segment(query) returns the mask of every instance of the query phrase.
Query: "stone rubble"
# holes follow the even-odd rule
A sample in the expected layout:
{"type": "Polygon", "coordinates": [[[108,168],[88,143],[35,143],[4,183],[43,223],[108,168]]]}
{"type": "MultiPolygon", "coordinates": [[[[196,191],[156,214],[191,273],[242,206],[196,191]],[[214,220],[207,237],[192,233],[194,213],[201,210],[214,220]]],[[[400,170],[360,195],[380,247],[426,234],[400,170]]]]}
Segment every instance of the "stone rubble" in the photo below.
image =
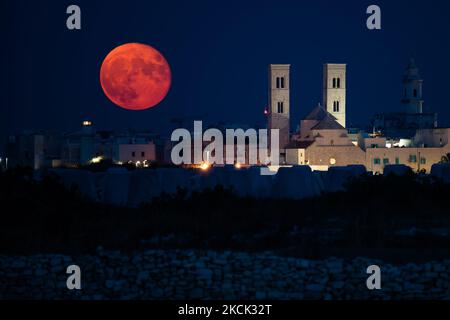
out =
{"type": "Polygon", "coordinates": [[[359,258],[348,260],[334,258],[318,261],[276,256],[272,252],[256,253],[199,251],[189,250],[148,250],[127,255],[116,251],[110,252],[99,248],[97,255],[85,255],[74,257],[62,255],[0,256],[0,299],[72,299],[79,300],[154,299],[161,300],[165,299],[180,300],[205,299],[235,300],[240,299],[258,300],[267,299],[283,300],[298,299],[344,300],[355,299],[450,299],[450,260],[418,264],[412,263],[395,266],[371,259],[359,258]],[[81,272],[82,290],[69,291],[66,287],[66,268],[73,264],[80,266],[81,272]],[[367,290],[366,281],[369,276],[365,271],[369,265],[379,265],[382,270],[382,290],[367,290]]]}

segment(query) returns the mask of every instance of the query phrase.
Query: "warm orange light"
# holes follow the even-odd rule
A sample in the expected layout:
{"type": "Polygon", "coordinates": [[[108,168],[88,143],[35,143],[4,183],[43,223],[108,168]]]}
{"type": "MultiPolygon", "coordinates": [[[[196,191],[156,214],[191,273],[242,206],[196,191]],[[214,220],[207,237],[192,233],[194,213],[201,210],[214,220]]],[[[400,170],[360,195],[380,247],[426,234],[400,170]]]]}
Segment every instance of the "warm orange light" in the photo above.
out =
{"type": "Polygon", "coordinates": [[[241,170],[242,166],[240,163],[236,163],[235,166],[235,168],[239,170],[240,168],[241,170]]]}
{"type": "Polygon", "coordinates": [[[202,163],[200,167],[201,170],[206,171],[210,168],[209,164],[207,163],[202,163]]]}

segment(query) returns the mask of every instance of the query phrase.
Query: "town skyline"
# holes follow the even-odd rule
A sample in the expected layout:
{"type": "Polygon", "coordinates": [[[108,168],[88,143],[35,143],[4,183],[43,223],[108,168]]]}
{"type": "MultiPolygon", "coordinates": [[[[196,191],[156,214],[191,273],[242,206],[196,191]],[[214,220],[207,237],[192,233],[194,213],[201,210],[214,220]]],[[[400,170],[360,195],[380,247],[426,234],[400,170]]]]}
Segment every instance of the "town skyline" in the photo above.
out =
{"type": "MultiPolygon", "coordinates": [[[[175,124],[185,123],[187,125],[186,129],[191,129],[194,121],[201,121],[209,125],[215,125],[220,124],[224,126],[229,125],[243,125],[243,127],[252,127],[251,122],[246,123],[232,120],[226,122],[221,119],[216,119],[212,118],[207,114],[197,116],[186,114],[179,117],[174,116],[167,121],[166,128],[172,128],[166,131],[157,131],[148,127],[134,127],[130,126],[108,127],[99,127],[94,119],[97,117],[87,115],[74,122],[63,130],[44,128],[46,127],[26,128],[11,131],[6,134],[17,134],[35,132],[50,132],[66,134],[79,130],[79,124],[88,121],[99,131],[116,131],[121,133],[144,132],[150,133],[167,137],[171,136],[171,131],[178,128],[175,124]]],[[[294,100],[290,112],[291,113],[290,122],[291,128],[290,133],[295,134],[300,121],[318,104],[325,105],[322,85],[317,85],[321,93],[316,102],[304,107],[299,117],[298,106],[294,100]]],[[[364,130],[371,127],[375,116],[381,112],[375,110],[368,117],[365,122],[361,121],[357,125],[351,121],[346,127],[350,129],[352,128],[364,130]]],[[[269,109],[270,101],[270,93],[267,93],[267,104],[254,116],[262,119],[253,128],[259,129],[267,126],[267,114],[264,113],[269,109]]],[[[387,110],[381,113],[408,113],[402,104],[402,94],[403,89],[400,89],[398,103],[396,108],[387,110]]],[[[427,102],[428,98],[424,93],[423,97],[425,101],[423,109],[423,113],[435,113],[439,115],[427,102]]],[[[450,119],[439,117],[438,127],[442,128],[449,127],[445,124],[450,123],[450,119]]],[[[292,64],[288,64],[290,67],[292,75],[290,82],[294,82],[292,78],[296,79],[295,68],[292,64]]],[[[409,58],[404,65],[402,76],[412,60],[415,64],[415,58],[409,58]]],[[[346,109],[346,117],[351,119],[354,118],[351,107],[346,109]]],[[[296,90],[290,85],[289,95],[291,102],[296,90]]],[[[346,90],[347,94],[350,98],[346,100],[352,101],[347,85],[346,90]]],[[[322,67],[329,64],[333,65],[334,63],[321,63],[322,67]]],[[[422,74],[422,67],[418,66],[420,74],[422,74]]],[[[336,64],[348,66],[348,63],[336,64]]],[[[401,76],[398,82],[401,87],[401,76]]],[[[275,64],[269,64],[266,67],[270,66],[275,64]]],[[[349,76],[351,79],[351,70],[349,76]]],[[[268,92],[266,83],[266,92],[268,92]]],[[[425,88],[424,92],[428,91],[425,88]]]]}
{"type": "Polygon", "coordinates": [[[3,116],[0,125],[0,134],[18,133],[22,130],[55,130],[76,129],[77,124],[87,118],[103,129],[150,129],[154,132],[169,132],[170,119],[188,116],[201,116],[203,121],[213,123],[219,120],[253,125],[266,123],[263,112],[268,103],[266,66],[271,63],[290,63],[292,67],[292,119],[295,124],[321,99],[321,69],[324,62],[347,63],[349,68],[348,89],[349,124],[356,126],[367,122],[375,112],[395,112],[400,108],[401,90],[401,74],[409,58],[414,57],[426,81],[424,95],[429,107],[439,114],[444,126],[449,124],[450,112],[446,106],[446,76],[450,71],[444,61],[450,54],[450,46],[442,41],[446,28],[440,25],[449,23],[445,17],[445,1],[439,6],[424,6],[420,1],[409,1],[406,7],[402,1],[394,3],[383,1],[379,3],[383,13],[383,30],[369,31],[365,25],[367,4],[338,4],[327,0],[311,4],[283,1],[276,5],[264,1],[259,5],[233,2],[219,8],[203,1],[183,5],[169,16],[162,14],[168,10],[170,3],[162,2],[156,7],[136,2],[123,11],[115,4],[106,7],[106,2],[89,3],[81,1],[80,5],[83,9],[84,27],[76,34],[57,28],[59,6],[50,6],[47,13],[40,4],[31,4],[25,12],[5,3],[2,12],[8,12],[5,38],[9,46],[2,54],[5,73],[1,85],[7,89],[1,103],[3,116]],[[114,107],[102,94],[98,78],[101,62],[109,51],[117,45],[130,41],[139,41],[151,44],[165,54],[174,72],[173,86],[166,100],[159,107],[142,112],[127,112],[114,107]],[[33,37],[25,36],[32,23],[39,23],[41,32],[33,37]],[[24,35],[20,43],[10,37],[13,32],[24,35]],[[51,54],[43,54],[41,47],[49,48],[51,54]],[[424,23],[426,17],[433,17],[433,23],[424,23]],[[53,39],[61,39],[56,49],[53,39]],[[314,25],[314,34],[307,32],[314,25]],[[205,43],[204,38],[213,39],[205,43]]]}

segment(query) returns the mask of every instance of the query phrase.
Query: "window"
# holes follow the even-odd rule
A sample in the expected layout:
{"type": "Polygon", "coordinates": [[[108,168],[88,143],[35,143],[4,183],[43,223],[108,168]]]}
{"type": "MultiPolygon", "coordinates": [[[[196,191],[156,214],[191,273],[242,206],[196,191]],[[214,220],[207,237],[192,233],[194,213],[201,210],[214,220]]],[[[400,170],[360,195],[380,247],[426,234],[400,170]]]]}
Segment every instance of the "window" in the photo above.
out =
{"type": "Polygon", "coordinates": [[[371,144],[371,148],[378,148],[378,145],[376,144],[371,144]]]}
{"type": "Polygon", "coordinates": [[[283,77],[277,77],[276,80],[276,88],[279,89],[284,89],[286,86],[285,82],[285,78],[283,77]]]}
{"type": "Polygon", "coordinates": [[[334,140],[331,140],[330,143],[331,146],[334,146],[334,140]]]}
{"type": "Polygon", "coordinates": [[[388,158],[384,158],[383,160],[383,164],[386,165],[390,164],[389,163],[389,159],[388,158]]]}
{"type": "Polygon", "coordinates": [[[336,78],[333,78],[333,83],[332,87],[335,88],[336,88],[337,84],[336,78]]]}
{"type": "Polygon", "coordinates": [[[415,155],[410,155],[409,160],[411,163],[416,163],[417,161],[417,156],[415,155]]]}
{"type": "Polygon", "coordinates": [[[426,163],[426,158],[422,157],[421,156],[420,163],[423,165],[427,164],[426,163]]]}
{"type": "Polygon", "coordinates": [[[337,88],[340,88],[341,86],[341,79],[339,78],[337,78],[337,88]]]}
{"type": "Polygon", "coordinates": [[[381,163],[381,162],[380,158],[374,158],[374,165],[380,165],[381,163]]]}
{"type": "Polygon", "coordinates": [[[395,164],[398,165],[400,164],[400,160],[399,157],[396,157],[395,160],[395,164]]]}
{"type": "Polygon", "coordinates": [[[132,157],[136,157],[136,152],[133,151],[132,153],[132,157]]]}
{"type": "Polygon", "coordinates": [[[340,106],[340,105],[339,101],[334,101],[333,104],[333,112],[339,112],[340,106]]]}
{"type": "Polygon", "coordinates": [[[145,157],[145,152],[141,152],[141,157],[145,157]]]}
{"type": "Polygon", "coordinates": [[[418,94],[417,89],[414,89],[413,94],[415,98],[416,98],[418,94]]]}
{"type": "Polygon", "coordinates": [[[284,112],[284,103],[282,102],[278,102],[278,112],[279,114],[283,114],[284,112]]]}

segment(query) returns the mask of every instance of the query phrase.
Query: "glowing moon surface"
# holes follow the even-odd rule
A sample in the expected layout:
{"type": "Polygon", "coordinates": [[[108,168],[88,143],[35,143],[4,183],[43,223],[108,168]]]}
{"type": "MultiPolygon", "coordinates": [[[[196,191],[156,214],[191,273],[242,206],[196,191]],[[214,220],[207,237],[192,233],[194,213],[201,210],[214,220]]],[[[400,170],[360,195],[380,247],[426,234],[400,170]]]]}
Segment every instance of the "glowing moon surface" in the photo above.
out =
{"type": "Polygon", "coordinates": [[[101,85],[105,94],[112,102],[121,107],[128,110],[145,110],[156,106],[166,97],[171,85],[171,71],[168,63],[162,54],[152,47],[144,44],[134,43],[128,43],[120,46],[111,51],[104,60],[100,72],[100,79],[101,85]]]}

